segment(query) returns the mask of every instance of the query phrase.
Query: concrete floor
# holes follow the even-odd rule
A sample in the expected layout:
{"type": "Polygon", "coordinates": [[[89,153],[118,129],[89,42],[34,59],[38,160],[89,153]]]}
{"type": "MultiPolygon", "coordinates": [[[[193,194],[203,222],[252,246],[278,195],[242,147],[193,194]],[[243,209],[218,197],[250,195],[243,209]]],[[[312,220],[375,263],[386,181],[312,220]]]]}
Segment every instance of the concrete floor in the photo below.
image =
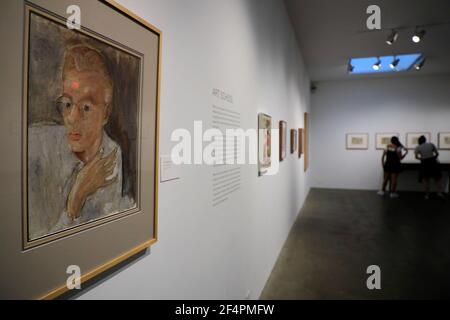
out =
{"type": "Polygon", "coordinates": [[[450,299],[450,199],[443,201],[436,198],[426,201],[421,193],[402,193],[400,199],[381,198],[371,191],[355,191],[312,189],[303,209],[294,225],[262,294],[260,299],[450,299]],[[367,289],[366,283],[368,276],[365,271],[369,265],[378,265],[381,269],[381,290],[372,291],[367,289]]]}

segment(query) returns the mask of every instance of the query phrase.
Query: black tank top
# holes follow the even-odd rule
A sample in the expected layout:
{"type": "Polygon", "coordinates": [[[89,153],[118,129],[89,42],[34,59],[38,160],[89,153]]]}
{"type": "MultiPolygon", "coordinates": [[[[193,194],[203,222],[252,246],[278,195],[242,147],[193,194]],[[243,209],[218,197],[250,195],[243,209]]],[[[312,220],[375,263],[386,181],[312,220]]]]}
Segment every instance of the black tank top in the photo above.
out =
{"type": "Polygon", "coordinates": [[[393,164],[400,163],[400,158],[398,154],[398,150],[397,148],[389,147],[387,149],[386,158],[386,162],[390,164],[393,164]]]}

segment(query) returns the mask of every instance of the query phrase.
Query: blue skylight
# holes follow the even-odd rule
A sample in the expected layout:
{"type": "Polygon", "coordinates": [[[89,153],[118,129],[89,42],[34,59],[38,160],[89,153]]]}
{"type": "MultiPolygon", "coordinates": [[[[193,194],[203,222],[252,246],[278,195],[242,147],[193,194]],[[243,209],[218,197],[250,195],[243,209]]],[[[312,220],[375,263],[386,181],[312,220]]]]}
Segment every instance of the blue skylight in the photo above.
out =
{"type": "Polygon", "coordinates": [[[379,70],[374,70],[373,67],[378,61],[378,57],[354,58],[350,59],[350,64],[354,67],[352,72],[350,74],[380,73],[387,72],[395,72],[406,71],[410,69],[415,63],[421,60],[423,54],[405,54],[407,55],[387,56],[383,56],[379,57],[381,62],[381,66],[379,70]],[[391,69],[390,65],[395,59],[399,59],[399,63],[395,69],[391,69]]]}

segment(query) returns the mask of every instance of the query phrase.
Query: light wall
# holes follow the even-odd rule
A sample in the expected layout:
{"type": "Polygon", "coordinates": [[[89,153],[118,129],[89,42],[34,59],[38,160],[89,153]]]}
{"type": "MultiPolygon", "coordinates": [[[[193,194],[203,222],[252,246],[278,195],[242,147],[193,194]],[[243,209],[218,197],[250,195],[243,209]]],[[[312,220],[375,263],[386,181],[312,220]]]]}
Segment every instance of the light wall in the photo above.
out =
{"type": "MultiPolygon", "coordinates": [[[[82,295],[81,299],[135,298],[140,299],[231,299],[258,298],[272,269],[284,242],[304,202],[309,190],[308,174],[304,174],[303,161],[289,154],[276,176],[258,177],[257,166],[247,165],[242,171],[241,191],[224,204],[213,208],[211,201],[211,168],[207,166],[184,166],[181,170],[181,180],[159,184],[159,240],[150,253],[82,295]]],[[[280,119],[288,121],[288,128],[303,127],[303,113],[309,110],[309,82],[289,19],[283,1],[271,0],[120,0],[121,4],[156,26],[163,31],[160,155],[168,155],[175,143],[170,141],[172,130],[179,128],[192,129],[194,120],[211,121],[212,89],[217,88],[233,95],[235,107],[242,113],[242,127],[256,128],[258,111],[272,115],[274,128],[280,119]]]]}
{"type": "MultiPolygon", "coordinates": [[[[396,132],[400,133],[401,142],[406,144],[406,132],[431,132],[432,142],[437,144],[437,136],[439,132],[450,132],[450,75],[446,76],[419,76],[378,79],[367,79],[317,83],[317,90],[311,97],[312,112],[311,116],[312,138],[312,186],[320,188],[363,189],[374,190],[379,189],[382,180],[381,151],[375,149],[375,133],[396,132]],[[369,150],[359,151],[346,151],[345,138],[347,133],[369,133],[369,150]]],[[[400,178],[399,190],[421,190],[417,172],[404,172],[400,178]]],[[[441,162],[450,162],[450,151],[441,151],[441,162]]],[[[404,161],[415,162],[414,152],[410,151],[409,155],[404,161]]]]}

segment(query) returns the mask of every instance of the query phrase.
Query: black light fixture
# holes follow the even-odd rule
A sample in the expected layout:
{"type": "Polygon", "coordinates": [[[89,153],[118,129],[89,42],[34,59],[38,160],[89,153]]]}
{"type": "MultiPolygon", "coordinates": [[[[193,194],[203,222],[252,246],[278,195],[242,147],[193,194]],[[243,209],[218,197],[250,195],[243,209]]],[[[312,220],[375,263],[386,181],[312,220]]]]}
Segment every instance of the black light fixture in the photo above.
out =
{"type": "Polygon", "coordinates": [[[414,43],[418,43],[422,41],[425,35],[426,31],[423,29],[419,30],[417,27],[416,29],[413,36],[412,35],[412,40],[414,43]]]}
{"type": "Polygon", "coordinates": [[[388,37],[386,41],[387,44],[389,45],[393,45],[394,41],[395,43],[398,37],[398,32],[396,30],[392,30],[392,31],[388,37]]]}
{"type": "Polygon", "coordinates": [[[351,63],[351,58],[348,62],[347,69],[348,73],[352,73],[354,71],[354,67],[351,63]]]}
{"type": "Polygon", "coordinates": [[[394,56],[394,60],[390,63],[390,67],[392,70],[396,70],[398,63],[399,65],[400,60],[394,56]]]}
{"type": "Polygon", "coordinates": [[[378,57],[378,61],[373,65],[373,69],[376,71],[379,71],[380,70],[382,65],[381,66],[381,61],[378,57]]]}
{"type": "Polygon", "coordinates": [[[426,59],[424,56],[423,58],[417,61],[414,65],[415,70],[419,71],[420,70],[421,70],[425,63],[426,59]]]}

